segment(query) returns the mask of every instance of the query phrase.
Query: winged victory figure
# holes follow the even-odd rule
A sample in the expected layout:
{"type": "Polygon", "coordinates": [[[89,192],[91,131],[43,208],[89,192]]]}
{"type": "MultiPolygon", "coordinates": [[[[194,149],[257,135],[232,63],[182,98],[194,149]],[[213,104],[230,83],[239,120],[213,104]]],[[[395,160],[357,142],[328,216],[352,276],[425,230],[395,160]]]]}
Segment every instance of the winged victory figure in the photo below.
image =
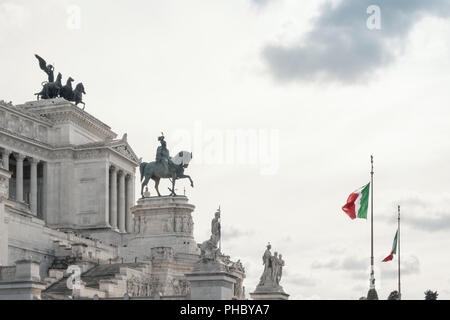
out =
{"type": "Polygon", "coordinates": [[[54,75],[53,70],[54,72],[54,67],[50,64],[47,65],[46,61],[41,57],[39,55],[35,54],[35,57],[38,59],[40,68],[48,75],[48,81],[49,83],[54,82],[54,75]]]}

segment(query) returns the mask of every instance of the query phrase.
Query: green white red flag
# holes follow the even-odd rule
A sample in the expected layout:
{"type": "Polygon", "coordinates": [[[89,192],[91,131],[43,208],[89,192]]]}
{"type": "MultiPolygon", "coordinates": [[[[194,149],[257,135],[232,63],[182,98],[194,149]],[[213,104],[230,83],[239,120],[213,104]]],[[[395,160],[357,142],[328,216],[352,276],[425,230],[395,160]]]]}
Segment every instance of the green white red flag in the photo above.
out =
{"type": "Polygon", "coordinates": [[[370,182],[368,184],[356,190],[349,195],[347,202],[341,209],[352,219],[358,218],[367,219],[368,203],[369,198],[370,182]]]}
{"type": "Polygon", "coordinates": [[[396,254],[397,249],[397,245],[398,229],[395,235],[392,250],[390,254],[384,259],[381,261],[384,262],[391,261],[393,259],[393,255],[396,254]]]}

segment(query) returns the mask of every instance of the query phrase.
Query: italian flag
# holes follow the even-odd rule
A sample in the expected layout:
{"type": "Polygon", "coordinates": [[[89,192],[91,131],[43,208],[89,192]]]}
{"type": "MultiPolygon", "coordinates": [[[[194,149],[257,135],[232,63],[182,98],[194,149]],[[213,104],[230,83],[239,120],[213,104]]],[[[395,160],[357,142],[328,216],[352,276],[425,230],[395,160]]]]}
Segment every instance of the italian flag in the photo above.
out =
{"type": "Polygon", "coordinates": [[[397,246],[397,241],[398,233],[398,229],[395,235],[392,250],[390,254],[384,259],[381,261],[384,262],[391,261],[393,259],[393,255],[396,254],[397,246]]]}
{"type": "Polygon", "coordinates": [[[369,196],[370,182],[368,184],[356,190],[349,195],[347,202],[341,209],[352,219],[358,218],[367,219],[367,215],[368,205],[369,196]]]}

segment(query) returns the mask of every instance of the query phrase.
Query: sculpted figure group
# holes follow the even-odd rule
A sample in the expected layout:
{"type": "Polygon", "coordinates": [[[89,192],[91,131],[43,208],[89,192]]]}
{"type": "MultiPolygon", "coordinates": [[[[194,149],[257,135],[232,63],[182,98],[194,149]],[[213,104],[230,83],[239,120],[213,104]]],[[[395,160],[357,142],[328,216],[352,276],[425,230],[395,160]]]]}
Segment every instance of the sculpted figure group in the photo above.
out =
{"type": "Polygon", "coordinates": [[[82,95],[86,93],[84,87],[82,83],[78,83],[74,90],[72,87],[73,78],[69,77],[63,87],[62,82],[62,76],[59,72],[55,81],[54,76],[54,66],[50,64],[47,65],[46,61],[43,58],[36,54],[35,56],[38,60],[40,69],[46,73],[48,77],[48,81],[42,82],[42,90],[35,94],[37,98],[48,99],[59,97],[61,97],[69,101],[74,101],[76,106],[80,103],[83,104],[83,110],[86,104],[82,100],[82,95]]]}
{"type": "Polygon", "coordinates": [[[174,232],[182,232],[191,234],[193,231],[194,222],[191,216],[184,215],[183,217],[179,216],[175,217],[173,216],[169,217],[165,225],[164,226],[164,231],[169,233],[174,232]]]}
{"type": "Polygon", "coordinates": [[[282,255],[275,252],[273,256],[271,253],[271,245],[269,242],[262,258],[263,260],[264,270],[260,280],[259,286],[269,286],[276,287],[280,285],[280,281],[282,276],[282,271],[285,264],[284,260],[282,259],[282,255]]]}

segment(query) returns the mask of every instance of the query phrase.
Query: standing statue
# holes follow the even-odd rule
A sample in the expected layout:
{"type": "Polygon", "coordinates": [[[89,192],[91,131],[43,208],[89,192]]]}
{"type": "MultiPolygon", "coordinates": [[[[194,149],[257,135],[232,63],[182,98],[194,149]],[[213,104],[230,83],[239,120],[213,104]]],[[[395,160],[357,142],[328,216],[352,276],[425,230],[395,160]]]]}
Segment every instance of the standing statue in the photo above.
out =
{"type": "Polygon", "coordinates": [[[273,268],[272,263],[272,255],[270,251],[271,249],[271,245],[269,242],[268,244],[262,258],[264,267],[264,270],[262,275],[260,279],[260,284],[258,285],[264,285],[267,281],[271,279],[272,275],[273,268]]]}
{"type": "Polygon", "coordinates": [[[271,258],[272,266],[272,271],[271,278],[275,283],[277,282],[278,272],[279,274],[280,263],[278,257],[278,252],[274,252],[274,254],[271,258]]]}
{"type": "Polygon", "coordinates": [[[220,213],[221,215],[220,206],[219,209],[216,211],[215,216],[212,221],[211,224],[211,233],[215,243],[220,243],[221,237],[221,232],[220,213]]]}
{"type": "Polygon", "coordinates": [[[192,235],[193,231],[194,223],[192,218],[193,217],[189,215],[188,223],[188,227],[189,233],[191,233],[192,235]]]}
{"type": "Polygon", "coordinates": [[[186,215],[185,216],[184,215],[182,219],[183,223],[183,228],[182,232],[187,233],[189,233],[188,218],[186,215]]]}
{"type": "Polygon", "coordinates": [[[182,232],[182,219],[178,214],[175,218],[175,232],[180,233],[178,232],[182,232]]]}
{"type": "Polygon", "coordinates": [[[197,246],[201,249],[201,260],[216,260],[220,254],[220,245],[221,235],[220,213],[220,208],[215,212],[215,216],[211,222],[211,234],[210,239],[205,241],[197,246]]]}
{"type": "Polygon", "coordinates": [[[191,187],[193,187],[193,182],[190,176],[184,174],[184,169],[187,168],[189,163],[192,158],[192,153],[185,151],[181,151],[173,158],[170,157],[166,142],[164,139],[164,134],[157,139],[162,144],[157,148],[156,161],[147,163],[142,161],[139,168],[142,182],[141,189],[141,195],[144,199],[144,188],[148,183],[150,179],[155,180],[155,186],[158,196],[161,196],[158,187],[161,178],[167,178],[172,182],[171,196],[175,196],[175,184],[176,180],[186,178],[190,179],[191,187]]]}
{"type": "Polygon", "coordinates": [[[282,270],[285,264],[284,260],[282,259],[282,255],[275,251],[273,256],[271,253],[271,246],[270,242],[267,246],[262,258],[264,267],[264,270],[262,275],[258,286],[280,287],[280,282],[282,275],[282,270]]]}
{"type": "Polygon", "coordinates": [[[285,265],[285,261],[282,259],[282,255],[280,253],[278,259],[279,263],[279,267],[276,280],[276,282],[279,286],[281,280],[282,274],[282,270],[285,265]]]}

